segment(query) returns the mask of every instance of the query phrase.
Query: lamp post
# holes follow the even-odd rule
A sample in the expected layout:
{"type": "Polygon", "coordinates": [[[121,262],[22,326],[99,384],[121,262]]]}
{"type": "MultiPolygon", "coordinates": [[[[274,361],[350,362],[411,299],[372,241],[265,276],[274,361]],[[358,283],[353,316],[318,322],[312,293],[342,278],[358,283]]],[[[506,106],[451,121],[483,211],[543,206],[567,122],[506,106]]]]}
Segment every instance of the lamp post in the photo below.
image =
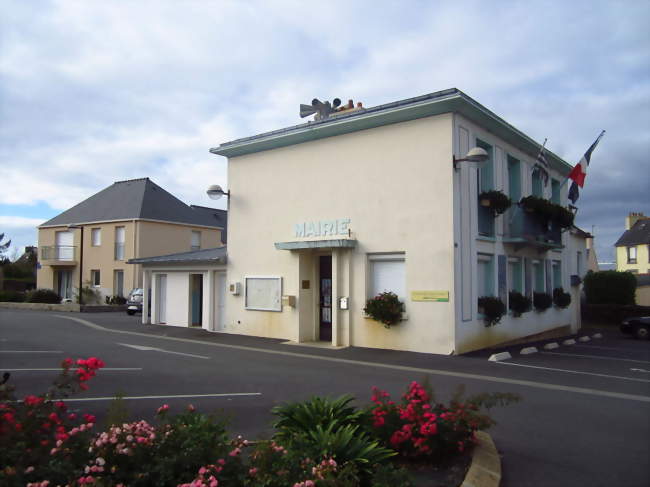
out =
{"type": "Polygon", "coordinates": [[[80,247],[79,268],[79,292],[78,290],[79,304],[82,305],[83,303],[82,287],[83,265],[83,239],[84,227],[80,225],[68,225],[67,228],[70,229],[80,229],[80,244],[79,249],[80,247]]]}
{"type": "Polygon", "coordinates": [[[489,156],[486,150],[482,148],[478,147],[474,147],[468,151],[464,158],[456,159],[455,154],[453,157],[453,164],[454,170],[459,170],[457,163],[462,162],[466,162],[470,163],[470,167],[480,168],[484,165],[487,160],[489,156]]]}

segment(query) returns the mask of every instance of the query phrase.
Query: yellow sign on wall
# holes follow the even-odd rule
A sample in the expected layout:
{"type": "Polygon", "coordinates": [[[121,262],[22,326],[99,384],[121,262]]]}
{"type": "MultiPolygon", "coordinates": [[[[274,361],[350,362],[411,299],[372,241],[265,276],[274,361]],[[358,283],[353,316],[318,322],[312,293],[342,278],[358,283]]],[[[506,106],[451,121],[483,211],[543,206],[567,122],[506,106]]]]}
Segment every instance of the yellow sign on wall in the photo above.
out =
{"type": "Polygon", "coordinates": [[[437,302],[449,302],[449,291],[411,291],[411,300],[414,301],[437,302]]]}

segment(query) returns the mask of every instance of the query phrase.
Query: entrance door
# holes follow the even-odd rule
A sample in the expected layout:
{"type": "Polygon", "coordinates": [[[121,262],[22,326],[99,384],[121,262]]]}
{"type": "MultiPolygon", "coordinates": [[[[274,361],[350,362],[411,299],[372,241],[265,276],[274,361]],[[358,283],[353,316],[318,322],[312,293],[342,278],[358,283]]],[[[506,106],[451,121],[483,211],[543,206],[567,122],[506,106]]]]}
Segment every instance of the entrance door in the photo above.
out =
{"type": "Polygon", "coordinates": [[[121,270],[114,270],[114,295],[122,297],[124,296],[124,272],[121,270]]]}
{"type": "Polygon", "coordinates": [[[319,339],[323,341],[331,341],[332,337],[332,259],[331,255],[319,256],[319,265],[320,269],[319,278],[320,284],[319,288],[320,316],[319,339]]]}
{"type": "Polygon", "coordinates": [[[162,324],[166,324],[166,282],[167,274],[157,274],[156,277],[156,301],[157,319],[157,323],[162,324]]]}
{"type": "Polygon", "coordinates": [[[202,326],[202,314],[203,292],[203,274],[191,274],[191,289],[190,293],[191,307],[191,326],[202,326]]]}
{"type": "Polygon", "coordinates": [[[72,270],[58,270],[57,273],[57,294],[59,294],[63,300],[70,299],[72,298],[72,270]]]}

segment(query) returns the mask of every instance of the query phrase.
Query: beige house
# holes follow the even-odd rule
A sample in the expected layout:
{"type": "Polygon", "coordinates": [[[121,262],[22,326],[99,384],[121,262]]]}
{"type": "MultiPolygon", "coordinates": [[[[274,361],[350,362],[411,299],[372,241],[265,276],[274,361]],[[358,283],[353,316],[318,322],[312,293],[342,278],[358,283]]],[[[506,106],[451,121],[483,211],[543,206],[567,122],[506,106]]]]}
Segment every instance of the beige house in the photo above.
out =
{"type": "Polygon", "coordinates": [[[637,278],[636,303],[640,305],[650,306],[650,218],[639,212],[631,212],[625,219],[625,231],[615,244],[616,252],[616,267],[618,271],[626,271],[634,273],[637,278]]]}
{"type": "Polygon", "coordinates": [[[548,150],[546,166],[541,168],[536,158],[542,146],[460,91],[452,89],[386,104],[334,114],[310,122],[221,144],[210,152],[228,158],[229,195],[228,282],[223,321],[215,326],[214,331],[279,338],[299,342],[319,342],[331,346],[358,346],[443,354],[460,353],[546,332],[567,333],[579,329],[580,277],[586,272],[584,235],[542,223],[516,204],[500,216],[484,205],[480,194],[499,189],[516,203],[529,194],[566,206],[567,192],[564,181],[572,166],[548,150]],[[552,307],[541,312],[507,313],[496,326],[487,327],[478,307],[478,297],[497,296],[507,307],[511,290],[531,297],[536,293],[552,294],[559,287],[572,294],[569,308],[552,307]],[[364,316],[365,301],[383,291],[393,291],[406,305],[402,323],[388,329],[364,316]],[[465,158],[476,149],[486,157],[479,170],[465,158]]]}
{"type": "Polygon", "coordinates": [[[94,288],[104,296],[125,296],[132,288],[143,287],[141,265],[127,265],[127,260],[131,259],[222,246],[222,232],[226,224],[226,212],[222,210],[189,206],[184,203],[147,178],[117,182],[38,227],[39,257],[37,276],[37,287],[54,289],[64,299],[75,299],[80,284],[94,288]]]}

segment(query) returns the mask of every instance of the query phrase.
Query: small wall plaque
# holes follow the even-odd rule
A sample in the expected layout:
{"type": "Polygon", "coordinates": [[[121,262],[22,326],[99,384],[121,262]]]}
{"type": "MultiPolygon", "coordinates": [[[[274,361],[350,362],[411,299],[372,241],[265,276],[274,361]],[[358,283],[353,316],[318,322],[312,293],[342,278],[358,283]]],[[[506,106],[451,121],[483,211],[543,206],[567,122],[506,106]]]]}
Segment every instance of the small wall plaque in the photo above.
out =
{"type": "Polygon", "coordinates": [[[411,291],[411,301],[428,302],[449,302],[449,291],[411,291]]]}
{"type": "Polygon", "coordinates": [[[301,287],[303,290],[307,290],[310,289],[310,281],[308,280],[302,280],[302,284],[301,287]]]}

